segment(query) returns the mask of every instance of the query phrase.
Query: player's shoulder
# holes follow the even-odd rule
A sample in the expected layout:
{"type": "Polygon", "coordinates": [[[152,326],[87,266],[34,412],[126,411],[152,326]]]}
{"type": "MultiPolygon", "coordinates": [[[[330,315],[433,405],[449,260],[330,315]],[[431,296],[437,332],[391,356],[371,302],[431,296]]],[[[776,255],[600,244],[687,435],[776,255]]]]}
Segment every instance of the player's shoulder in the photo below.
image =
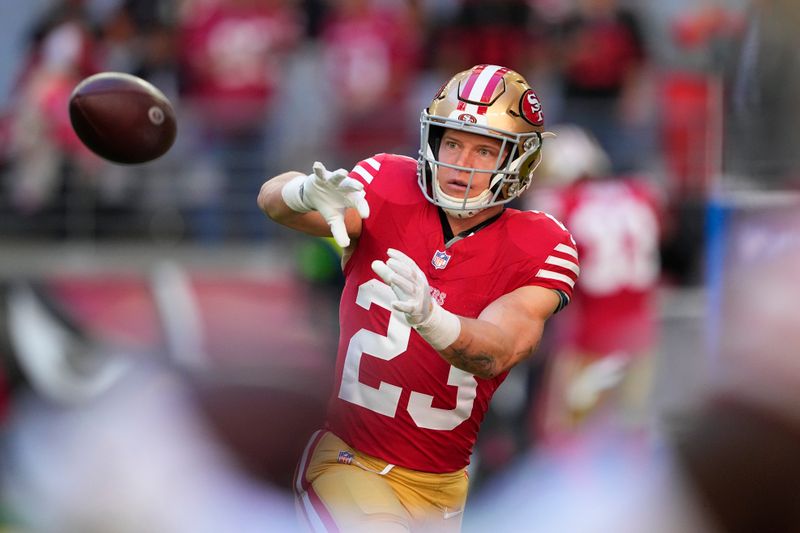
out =
{"type": "Polygon", "coordinates": [[[365,159],[356,164],[351,172],[350,176],[362,182],[369,198],[405,198],[409,199],[418,197],[419,189],[416,170],[417,166],[416,160],[406,156],[394,154],[381,153],[365,159]]]}
{"type": "Polygon", "coordinates": [[[416,169],[417,161],[407,156],[395,154],[383,153],[379,153],[358,162],[353,168],[352,173],[356,175],[368,184],[371,184],[374,179],[380,175],[387,174],[393,174],[399,172],[407,172],[416,169]]]}
{"type": "Polygon", "coordinates": [[[560,235],[569,234],[569,231],[563,223],[554,216],[547,212],[539,210],[524,210],[508,209],[508,220],[507,224],[510,230],[533,231],[544,234],[562,236],[560,235]]]}
{"type": "Polygon", "coordinates": [[[558,219],[547,212],[535,210],[527,210],[523,211],[512,209],[508,209],[506,226],[509,238],[516,247],[530,254],[536,255],[541,250],[550,250],[558,246],[570,248],[577,255],[577,248],[571,234],[565,225],[558,219]]]}

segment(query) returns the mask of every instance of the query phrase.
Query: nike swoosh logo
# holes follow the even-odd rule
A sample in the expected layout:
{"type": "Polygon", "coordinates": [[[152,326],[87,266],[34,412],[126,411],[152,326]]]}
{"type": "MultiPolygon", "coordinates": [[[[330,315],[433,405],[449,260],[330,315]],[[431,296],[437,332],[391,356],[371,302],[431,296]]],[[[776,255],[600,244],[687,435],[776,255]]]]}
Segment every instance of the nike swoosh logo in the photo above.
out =
{"type": "Polygon", "coordinates": [[[459,515],[463,513],[463,509],[459,509],[451,512],[445,511],[443,514],[444,519],[448,519],[459,515]]]}

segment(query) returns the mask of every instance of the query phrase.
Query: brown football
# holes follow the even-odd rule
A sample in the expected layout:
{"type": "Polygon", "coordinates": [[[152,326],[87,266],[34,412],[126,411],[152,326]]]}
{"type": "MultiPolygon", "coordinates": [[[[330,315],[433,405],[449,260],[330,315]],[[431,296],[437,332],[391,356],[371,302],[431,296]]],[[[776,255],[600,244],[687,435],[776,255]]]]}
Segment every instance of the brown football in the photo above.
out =
{"type": "Polygon", "coordinates": [[[117,72],[104,72],[87,77],[74,88],[69,101],[69,110],[72,127],[83,143],[96,154],[113,162],[125,164],[143,163],[156,159],[168,151],[175,140],[177,129],[175,113],[171,103],[161,91],[147,81],[129,74],[117,72]]]}

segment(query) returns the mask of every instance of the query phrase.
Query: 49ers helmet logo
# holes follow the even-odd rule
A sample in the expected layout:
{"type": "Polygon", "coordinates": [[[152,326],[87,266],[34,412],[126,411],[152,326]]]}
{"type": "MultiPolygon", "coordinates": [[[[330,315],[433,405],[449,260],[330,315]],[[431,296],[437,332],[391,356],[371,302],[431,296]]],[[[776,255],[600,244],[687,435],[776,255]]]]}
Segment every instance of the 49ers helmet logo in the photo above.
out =
{"type": "Polygon", "coordinates": [[[458,116],[458,120],[475,124],[477,123],[477,118],[474,116],[468,113],[463,113],[458,116]]]}
{"type": "Polygon", "coordinates": [[[537,96],[532,89],[528,89],[521,97],[519,107],[520,105],[520,115],[528,122],[535,126],[542,126],[544,122],[542,107],[540,102],[537,96]]]}

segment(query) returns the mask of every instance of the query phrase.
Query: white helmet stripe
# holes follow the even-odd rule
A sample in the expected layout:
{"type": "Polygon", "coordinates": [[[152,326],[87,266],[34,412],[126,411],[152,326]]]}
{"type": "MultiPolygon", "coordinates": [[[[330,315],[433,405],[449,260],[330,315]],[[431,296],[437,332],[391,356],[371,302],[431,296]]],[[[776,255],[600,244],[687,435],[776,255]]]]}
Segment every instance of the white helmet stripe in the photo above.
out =
{"type": "Polygon", "coordinates": [[[504,68],[494,65],[490,65],[482,70],[465,99],[472,101],[485,101],[484,95],[488,88],[489,84],[493,81],[491,88],[492,92],[502,77],[497,77],[495,80],[495,73],[504,68]]]}

